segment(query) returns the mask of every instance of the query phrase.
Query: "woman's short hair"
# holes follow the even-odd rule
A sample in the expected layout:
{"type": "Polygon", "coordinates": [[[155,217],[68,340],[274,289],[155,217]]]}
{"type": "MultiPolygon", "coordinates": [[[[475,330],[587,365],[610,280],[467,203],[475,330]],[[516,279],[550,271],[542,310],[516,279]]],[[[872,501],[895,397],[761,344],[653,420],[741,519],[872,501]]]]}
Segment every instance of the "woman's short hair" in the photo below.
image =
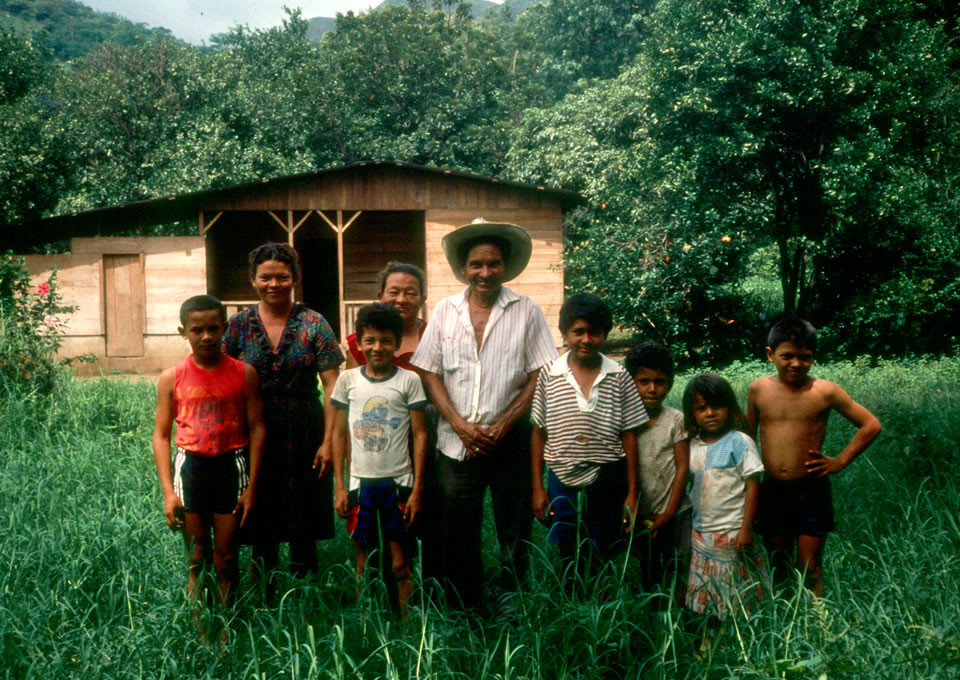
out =
{"type": "Polygon", "coordinates": [[[289,265],[294,282],[299,280],[299,257],[297,251],[287,243],[265,243],[249,252],[248,258],[249,268],[251,278],[255,277],[258,266],[264,262],[271,261],[276,261],[289,265]]]}
{"type": "Polygon", "coordinates": [[[384,293],[387,280],[391,274],[398,273],[403,273],[413,276],[418,280],[421,298],[425,297],[426,290],[425,285],[425,274],[420,268],[408,263],[394,261],[390,261],[378,274],[379,293],[382,295],[384,293]]]}

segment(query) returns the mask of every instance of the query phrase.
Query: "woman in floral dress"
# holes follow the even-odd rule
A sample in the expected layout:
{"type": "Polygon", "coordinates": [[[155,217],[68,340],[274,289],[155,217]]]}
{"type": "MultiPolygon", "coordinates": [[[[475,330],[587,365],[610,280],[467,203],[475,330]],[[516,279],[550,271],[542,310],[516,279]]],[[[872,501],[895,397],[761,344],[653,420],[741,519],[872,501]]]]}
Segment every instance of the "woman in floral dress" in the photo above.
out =
{"type": "Polygon", "coordinates": [[[230,319],[224,342],[226,354],[252,364],[259,374],[267,436],[255,506],[245,526],[243,541],[254,545],[252,566],[267,574],[278,566],[278,548],[281,541],[290,543],[290,571],[302,577],[317,571],[316,541],[334,536],[332,493],[332,452],[323,432],[329,432],[332,416],[329,399],[344,358],[331,327],[321,314],[293,301],[293,288],[299,276],[297,251],[285,244],[270,243],[253,250],[249,256],[251,280],[261,300],[230,319]],[[321,403],[317,376],[323,384],[325,401],[321,403]]]}

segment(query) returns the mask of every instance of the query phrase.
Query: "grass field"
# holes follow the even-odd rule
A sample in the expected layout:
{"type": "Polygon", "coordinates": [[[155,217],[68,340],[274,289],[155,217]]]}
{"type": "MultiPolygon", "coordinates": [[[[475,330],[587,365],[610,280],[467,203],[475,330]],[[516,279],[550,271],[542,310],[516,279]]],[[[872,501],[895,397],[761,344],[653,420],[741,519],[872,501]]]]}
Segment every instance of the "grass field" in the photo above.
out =
{"type": "MultiPolygon", "coordinates": [[[[344,534],[322,545],[322,573],[308,582],[284,580],[280,605],[266,608],[248,587],[229,620],[230,642],[227,652],[199,643],[183,591],[185,564],[180,538],[166,529],[150,449],[154,385],[115,380],[67,381],[56,398],[0,395],[0,678],[680,678],[769,677],[952,678],[960,675],[960,358],[872,363],[866,360],[821,366],[817,374],[837,381],[881,418],[885,430],[874,446],[834,481],[839,530],[827,543],[826,598],[814,603],[805,595],[772,597],[748,620],[727,627],[708,653],[700,653],[697,627],[662,594],[639,592],[632,563],[614,564],[596,579],[597,598],[576,602],[563,598],[552,554],[536,526],[532,585],[491,620],[473,623],[426,602],[416,605],[403,626],[390,614],[380,583],[368,582],[359,605],[352,599],[352,547],[344,534]]],[[[723,371],[740,393],[767,368],[759,363],[734,365],[723,371]]],[[[826,449],[835,451],[853,430],[840,420],[832,422],[826,449]]],[[[676,401],[685,381],[681,376],[672,397],[676,401]]]]}

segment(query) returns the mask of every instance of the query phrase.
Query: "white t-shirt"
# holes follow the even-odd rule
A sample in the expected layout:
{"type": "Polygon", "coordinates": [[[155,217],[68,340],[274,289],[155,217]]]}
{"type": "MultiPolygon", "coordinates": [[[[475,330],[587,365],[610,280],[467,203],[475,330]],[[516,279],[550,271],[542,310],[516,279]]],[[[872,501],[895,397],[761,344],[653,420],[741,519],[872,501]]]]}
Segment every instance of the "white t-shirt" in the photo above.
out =
{"type": "Polygon", "coordinates": [[[760,479],[764,469],[754,441],[742,432],[731,430],[721,440],[707,445],[698,436],[690,441],[690,472],[693,478],[693,485],[690,497],[693,505],[693,528],[703,533],[733,532],[739,529],[742,523],[746,493],[745,482],[750,478],[760,479]]]}
{"type": "Polygon", "coordinates": [[[395,366],[386,378],[367,377],[365,365],[341,373],[331,396],[331,402],[338,408],[348,412],[348,426],[352,443],[351,478],[395,478],[413,473],[408,446],[410,435],[410,410],[423,409],[427,402],[419,376],[410,371],[395,366]]]}
{"type": "MultiPolygon", "coordinates": [[[[638,471],[640,486],[639,512],[643,517],[663,513],[669,503],[670,493],[677,473],[674,446],[687,438],[683,414],[676,409],[663,405],[659,418],[638,434],[637,440],[638,452],[638,471]]],[[[678,513],[690,506],[689,498],[684,494],[677,509],[678,513]]]]}

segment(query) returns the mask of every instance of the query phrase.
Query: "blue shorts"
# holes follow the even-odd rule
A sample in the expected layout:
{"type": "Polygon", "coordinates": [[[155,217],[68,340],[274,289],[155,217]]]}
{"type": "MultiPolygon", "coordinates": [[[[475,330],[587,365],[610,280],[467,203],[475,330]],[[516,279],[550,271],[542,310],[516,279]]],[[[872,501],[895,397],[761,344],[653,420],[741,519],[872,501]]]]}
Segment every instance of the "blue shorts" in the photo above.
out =
{"type": "Polygon", "coordinates": [[[552,520],[548,540],[559,545],[562,554],[571,554],[576,548],[578,540],[582,541],[589,537],[592,546],[605,556],[610,555],[626,547],[624,539],[624,501],[627,491],[626,459],[602,464],[599,475],[591,484],[581,487],[567,486],[558,479],[551,469],[548,473],[548,491],[552,520]],[[580,515],[578,524],[578,503],[580,507],[580,515]]]}
{"type": "Polygon", "coordinates": [[[249,481],[249,468],[248,453],[246,448],[229,451],[213,456],[193,453],[178,447],[173,460],[174,490],[186,511],[204,513],[229,514],[233,512],[241,495],[247,488],[249,481]]]}
{"type": "Polygon", "coordinates": [[[362,547],[378,546],[380,534],[392,542],[403,544],[407,535],[407,530],[404,515],[405,505],[413,489],[399,485],[393,478],[360,479],[360,487],[349,492],[351,510],[347,520],[347,531],[351,538],[362,547]]]}
{"type": "Polygon", "coordinates": [[[757,520],[761,535],[765,537],[795,537],[804,535],[822,538],[835,527],[830,477],[806,477],[789,480],[781,480],[767,476],[761,485],[757,516],[757,520]]]}

